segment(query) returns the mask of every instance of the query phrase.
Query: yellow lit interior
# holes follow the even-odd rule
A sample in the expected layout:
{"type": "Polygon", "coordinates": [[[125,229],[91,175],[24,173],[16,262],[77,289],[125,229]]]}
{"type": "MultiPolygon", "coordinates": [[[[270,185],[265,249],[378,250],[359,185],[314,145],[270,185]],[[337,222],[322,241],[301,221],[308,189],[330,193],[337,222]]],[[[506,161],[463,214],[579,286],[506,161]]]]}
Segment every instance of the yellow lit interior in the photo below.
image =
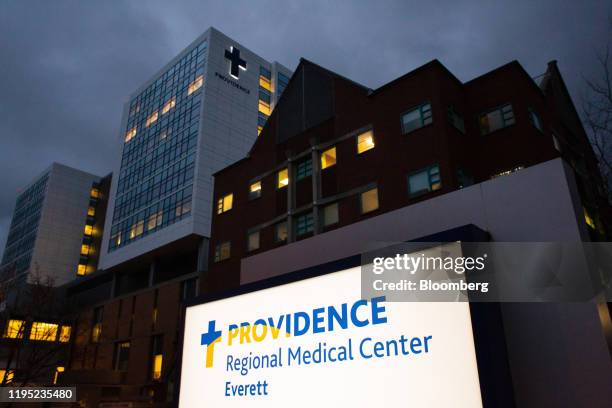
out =
{"type": "Polygon", "coordinates": [[[378,194],[377,187],[373,189],[365,192],[361,194],[361,199],[362,213],[366,213],[378,209],[379,205],[378,200],[378,194]]]}
{"type": "Polygon", "coordinates": [[[85,225],[84,230],[84,234],[88,236],[91,236],[93,232],[93,226],[89,225],[85,225]]]}
{"type": "Polygon", "coordinates": [[[60,373],[64,372],[65,370],[66,369],[62,366],[58,366],[57,368],[56,366],[56,370],[54,374],[53,383],[54,385],[58,383],[57,382],[59,378],[60,373]]]}
{"type": "Polygon", "coordinates": [[[271,81],[263,76],[261,74],[259,78],[259,86],[271,92],[272,91],[271,86],[271,81]]]}
{"type": "Polygon", "coordinates": [[[88,255],[90,250],[90,246],[85,244],[81,246],[81,255],[88,255]]]}
{"type": "Polygon", "coordinates": [[[101,323],[97,323],[93,326],[92,330],[91,341],[95,343],[99,342],[101,334],[101,330],[102,328],[101,323]]]}
{"type": "Polygon", "coordinates": [[[88,209],[87,215],[93,217],[95,214],[95,207],[90,206],[88,209]]]}
{"type": "Polygon", "coordinates": [[[250,192],[252,193],[256,193],[260,191],[261,191],[261,181],[257,181],[257,182],[251,184],[250,187],[250,192]]]}
{"type": "Polygon", "coordinates": [[[100,190],[96,188],[92,188],[90,192],[90,197],[93,198],[100,198],[100,190]]]}
{"type": "Polygon", "coordinates": [[[58,331],[58,326],[57,324],[41,322],[33,322],[32,327],[30,333],[30,340],[55,341],[58,331]]]}
{"type": "Polygon", "coordinates": [[[155,111],[147,118],[146,123],[146,127],[150,127],[149,126],[157,121],[159,115],[157,111],[155,111]]]}
{"type": "Polygon", "coordinates": [[[132,226],[130,230],[130,238],[132,239],[142,234],[143,232],[144,225],[144,221],[141,220],[132,226]]]}
{"type": "Polygon", "coordinates": [[[83,264],[78,264],[77,270],[77,274],[78,276],[82,276],[86,275],[87,270],[87,266],[83,264]]]}
{"type": "Polygon", "coordinates": [[[6,338],[23,338],[24,320],[10,319],[7,323],[5,329],[3,337],[6,338]]]}
{"type": "Polygon", "coordinates": [[[60,331],[59,341],[62,342],[67,342],[70,340],[71,332],[71,326],[61,326],[60,331]]]}
{"type": "Polygon", "coordinates": [[[229,194],[224,197],[223,198],[223,212],[231,210],[233,206],[233,194],[229,194]]]}
{"type": "Polygon", "coordinates": [[[371,130],[366,132],[359,135],[357,139],[357,149],[359,154],[360,154],[369,150],[375,147],[374,139],[373,137],[373,133],[371,130]]]}
{"type": "Polygon", "coordinates": [[[333,147],[321,153],[321,169],[325,169],[332,166],[336,164],[336,149],[337,148],[333,147]]]}
{"type": "Polygon", "coordinates": [[[263,128],[263,126],[259,125],[257,127],[258,134],[259,136],[263,128]]]}
{"type": "Polygon", "coordinates": [[[596,229],[596,227],[595,223],[593,219],[587,211],[583,206],[583,210],[585,221],[588,226],[593,229],[596,229]]]}
{"type": "Polygon", "coordinates": [[[164,114],[171,110],[171,109],[175,107],[176,103],[176,99],[177,98],[173,97],[168,101],[166,103],[162,109],[162,114],[164,114]]]}
{"type": "Polygon", "coordinates": [[[190,95],[201,87],[203,83],[203,76],[199,75],[188,87],[188,95],[190,95]]]}
{"type": "Polygon", "coordinates": [[[136,136],[137,130],[136,128],[132,128],[126,132],[125,139],[126,144],[128,142],[136,136]]]}
{"type": "Polygon", "coordinates": [[[163,356],[162,354],[158,354],[154,356],[153,363],[153,369],[152,378],[156,380],[161,378],[162,367],[163,361],[163,356]]]}
{"type": "Polygon", "coordinates": [[[268,117],[271,113],[271,109],[270,104],[269,104],[262,100],[259,100],[259,112],[261,112],[267,115],[268,117]]]}
{"type": "Polygon", "coordinates": [[[14,376],[14,371],[12,370],[8,370],[8,374],[6,369],[0,369],[0,383],[8,384],[12,383],[14,376]],[[5,378],[6,375],[6,380],[5,378]]]}
{"type": "Polygon", "coordinates": [[[287,186],[289,183],[288,169],[286,168],[281,170],[278,173],[278,185],[277,183],[278,188],[282,188],[287,186]]]}

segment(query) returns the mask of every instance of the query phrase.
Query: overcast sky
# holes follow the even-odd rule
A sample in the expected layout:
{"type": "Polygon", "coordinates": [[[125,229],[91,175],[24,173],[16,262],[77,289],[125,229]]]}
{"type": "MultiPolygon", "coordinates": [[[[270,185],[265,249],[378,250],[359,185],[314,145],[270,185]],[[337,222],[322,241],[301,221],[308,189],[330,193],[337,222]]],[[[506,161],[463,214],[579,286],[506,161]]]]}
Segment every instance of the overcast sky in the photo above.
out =
{"type": "Polygon", "coordinates": [[[109,173],[115,149],[122,106],[127,96],[207,28],[212,25],[268,60],[276,60],[292,69],[304,57],[374,89],[436,57],[462,81],[467,81],[514,59],[518,59],[532,76],[544,73],[548,61],[556,59],[576,102],[582,93],[582,77],[594,75],[594,55],[612,35],[609,25],[612,1],[519,1],[493,3],[488,1],[441,1],[417,3],[410,1],[249,1],[229,0],[220,2],[151,0],[112,1],[58,1],[0,0],[0,255],[3,251],[17,192],[52,162],[56,161],[100,175],[109,173]]]}

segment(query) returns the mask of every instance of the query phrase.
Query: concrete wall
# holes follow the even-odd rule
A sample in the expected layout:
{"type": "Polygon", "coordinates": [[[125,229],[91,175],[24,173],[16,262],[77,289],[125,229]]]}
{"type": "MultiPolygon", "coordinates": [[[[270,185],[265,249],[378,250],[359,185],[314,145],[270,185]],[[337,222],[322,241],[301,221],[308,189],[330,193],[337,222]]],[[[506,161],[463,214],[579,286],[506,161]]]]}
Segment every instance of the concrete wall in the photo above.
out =
{"type": "MultiPolygon", "coordinates": [[[[572,242],[581,241],[587,234],[575,188],[575,181],[560,158],[524,170],[434,198],[314,237],[243,259],[241,265],[241,283],[247,283],[320,264],[353,255],[382,246],[387,242],[407,241],[470,223],[490,232],[494,241],[553,241],[572,242]]],[[[507,303],[501,306],[517,407],[612,407],[612,365],[596,304],[529,304],[507,303]]]]}

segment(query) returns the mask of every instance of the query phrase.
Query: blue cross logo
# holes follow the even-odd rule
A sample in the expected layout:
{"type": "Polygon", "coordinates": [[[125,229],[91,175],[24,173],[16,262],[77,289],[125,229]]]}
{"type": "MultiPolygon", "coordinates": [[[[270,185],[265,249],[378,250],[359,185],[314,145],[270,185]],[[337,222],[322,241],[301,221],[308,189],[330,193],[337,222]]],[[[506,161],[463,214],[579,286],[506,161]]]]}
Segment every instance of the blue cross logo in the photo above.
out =
{"type": "Polygon", "coordinates": [[[215,320],[213,320],[208,322],[208,332],[202,333],[201,336],[201,345],[207,346],[206,355],[206,367],[208,368],[212,367],[213,363],[214,346],[216,343],[221,341],[221,337],[222,331],[215,331],[215,320]]]}

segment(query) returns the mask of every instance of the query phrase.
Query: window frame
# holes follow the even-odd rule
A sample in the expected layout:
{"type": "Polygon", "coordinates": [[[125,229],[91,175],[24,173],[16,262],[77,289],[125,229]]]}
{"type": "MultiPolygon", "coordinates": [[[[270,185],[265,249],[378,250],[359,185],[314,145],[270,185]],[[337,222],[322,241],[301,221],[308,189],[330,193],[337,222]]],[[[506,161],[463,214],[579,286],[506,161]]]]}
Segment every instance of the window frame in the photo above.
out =
{"type": "Polygon", "coordinates": [[[486,136],[503,129],[507,128],[516,124],[516,116],[514,111],[514,107],[511,102],[507,102],[486,111],[482,112],[478,115],[478,124],[481,136],[486,136]],[[498,128],[484,132],[481,121],[483,117],[499,110],[502,122],[502,126],[498,128]],[[512,123],[509,123],[509,119],[504,118],[504,107],[509,106],[512,113],[512,123]]]}

